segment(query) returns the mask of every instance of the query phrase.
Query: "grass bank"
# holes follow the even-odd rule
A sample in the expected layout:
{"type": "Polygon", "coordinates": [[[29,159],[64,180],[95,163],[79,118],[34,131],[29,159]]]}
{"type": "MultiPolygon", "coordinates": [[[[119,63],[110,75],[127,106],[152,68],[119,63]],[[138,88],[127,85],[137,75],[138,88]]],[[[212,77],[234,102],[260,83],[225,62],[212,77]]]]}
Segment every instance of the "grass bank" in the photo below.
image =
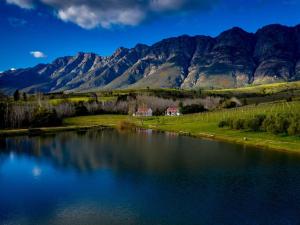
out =
{"type": "Polygon", "coordinates": [[[218,127],[218,123],[220,120],[230,116],[243,117],[251,116],[262,113],[271,114],[288,111],[300,110],[300,102],[297,101],[288,103],[284,102],[272,103],[249,106],[226,110],[181,116],[179,117],[165,117],[137,118],[119,115],[110,115],[88,116],[69,118],[64,120],[64,124],[67,126],[92,126],[99,125],[115,127],[121,122],[125,120],[135,124],[139,127],[148,128],[158,130],[175,132],[189,135],[197,137],[202,137],[241,144],[254,146],[262,148],[267,148],[277,150],[300,152],[300,137],[292,136],[276,135],[264,132],[256,132],[232,130],[218,127]]]}

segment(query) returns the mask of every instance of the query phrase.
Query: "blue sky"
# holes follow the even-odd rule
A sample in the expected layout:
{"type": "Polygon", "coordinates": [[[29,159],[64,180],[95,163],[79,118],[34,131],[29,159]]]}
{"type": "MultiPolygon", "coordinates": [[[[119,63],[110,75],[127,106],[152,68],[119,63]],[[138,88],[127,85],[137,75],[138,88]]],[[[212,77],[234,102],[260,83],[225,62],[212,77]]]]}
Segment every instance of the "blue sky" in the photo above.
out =
{"type": "Polygon", "coordinates": [[[137,43],[152,44],[164,38],[185,34],[192,35],[200,34],[216,36],[221,32],[234,26],[238,26],[250,32],[254,32],[264,25],[276,23],[292,26],[300,23],[300,0],[178,0],[54,0],[0,0],[0,58],[0,72],[13,68],[21,68],[33,66],[39,63],[48,63],[60,56],[73,55],[80,51],[85,52],[93,52],[103,55],[110,55],[119,47],[134,47],[137,43]]]}

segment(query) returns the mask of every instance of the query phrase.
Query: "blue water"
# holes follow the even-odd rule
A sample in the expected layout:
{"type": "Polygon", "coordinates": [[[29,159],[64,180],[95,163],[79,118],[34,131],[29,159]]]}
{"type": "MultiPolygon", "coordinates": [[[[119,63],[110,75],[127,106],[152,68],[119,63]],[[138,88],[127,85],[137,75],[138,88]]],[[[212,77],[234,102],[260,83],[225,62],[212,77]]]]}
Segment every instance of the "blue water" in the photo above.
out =
{"type": "Polygon", "coordinates": [[[0,139],[0,224],[19,225],[58,224],[77,225],[111,224],[180,225],[243,225],[300,225],[300,155],[247,148],[242,146],[147,131],[135,133],[106,130],[92,130],[87,132],[68,132],[51,135],[30,137],[26,136],[0,139]]]}

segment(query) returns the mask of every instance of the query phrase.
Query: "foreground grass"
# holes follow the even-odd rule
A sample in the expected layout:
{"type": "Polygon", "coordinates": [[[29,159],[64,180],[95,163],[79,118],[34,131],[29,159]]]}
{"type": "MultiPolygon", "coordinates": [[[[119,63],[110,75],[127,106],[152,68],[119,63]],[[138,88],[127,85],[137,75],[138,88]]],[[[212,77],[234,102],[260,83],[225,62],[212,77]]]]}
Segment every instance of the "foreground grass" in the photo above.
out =
{"type": "Polygon", "coordinates": [[[116,127],[122,121],[128,121],[140,127],[186,134],[198,137],[203,137],[242,144],[250,145],[265,148],[269,148],[273,149],[300,152],[300,137],[280,136],[264,132],[258,132],[240,131],[221,128],[218,128],[218,122],[222,119],[233,116],[240,117],[247,117],[262,113],[270,114],[289,111],[300,110],[300,102],[293,102],[289,103],[283,102],[278,103],[268,104],[261,104],[257,106],[249,106],[228,110],[224,110],[198,114],[186,115],[179,117],[164,117],[138,118],[120,115],[110,115],[88,116],[69,118],[64,120],[64,124],[67,126],[91,126],[100,125],[116,127]]]}

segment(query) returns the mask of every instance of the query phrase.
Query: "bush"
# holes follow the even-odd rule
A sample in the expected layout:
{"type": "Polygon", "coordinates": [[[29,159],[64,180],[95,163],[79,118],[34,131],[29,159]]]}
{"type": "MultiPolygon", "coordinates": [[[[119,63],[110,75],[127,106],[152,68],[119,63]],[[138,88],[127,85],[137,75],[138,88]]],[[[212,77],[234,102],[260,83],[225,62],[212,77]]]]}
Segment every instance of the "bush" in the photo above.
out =
{"type": "Polygon", "coordinates": [[[78,116],[82,116],[87,115],[89,114],[88,110],[84,104],[83,102],[78,102],[75,106],[75,114],[78,116]]]}
{"type": "Polygon", "coordinates": [[[222,120],[218,123],[218,127],[222,128],[227,127],[229,127],[229,121],[227,120],[222,120]]]}
{"type": "Polygon", "coordinates": [[[62,124],[62,119],[58,117],[56,111],[54,110],[50,112],[45,109],[39,109],[34,116],[33,120],[31,123],[31,127],[55,126],[58,126],[62,124]]]}
{"type": "Polygon", "coordinates": [[[205,107],[203,105],[199,104],[190,104],[192,105],[181,106],[183,105],[179,106],[180,108],[180,112],[183,114],[189,114],[202,112],[206,111],[205,107]]]}
{"type": "Polygon", "coordinates": [[[290,124],[289,117],[292,115],[286,114],[277,114],[277,116],[275,118],[275,126],[277,130],[276,129],[275,133],[280,134],[287,133],[287,129],[288,129],[290,124]]]}
{"type": "Polygon", "coordinates": [[[258,114],[260,115],[255,115],[254,117],[249,119],[245,121],[245,127],[253,131],[257,131],[261,130],[261,127],[263,123],[266,118],[266,115],[262,114],[258,114]]]}
{"type": "Polygon", "coordinates": [[[300,116],[298,115],[296,115],[291,118],[289,126],[287,130],[288,135],[295,136],[299,136],[300,134],[300,116]]]}
{"type": "Polygon", "coordinates": [[[245,120],[243,119],[235,119],[234,121],[233,119],[232,127],[233,129],[240,130],[245,128],[244,123],[245,125],[245,120]]]}
{"type": "Polygon", "coordinates": [[[288,133],[288,129],[290,125],[290,118],[294,115],[285,113],[284,114],[280,113],[282,114],[277,114],[273,116],[268,116],[264,121],[262,125],[264,131],[270,132],[274,134],[284,134],[288,133]]]}

